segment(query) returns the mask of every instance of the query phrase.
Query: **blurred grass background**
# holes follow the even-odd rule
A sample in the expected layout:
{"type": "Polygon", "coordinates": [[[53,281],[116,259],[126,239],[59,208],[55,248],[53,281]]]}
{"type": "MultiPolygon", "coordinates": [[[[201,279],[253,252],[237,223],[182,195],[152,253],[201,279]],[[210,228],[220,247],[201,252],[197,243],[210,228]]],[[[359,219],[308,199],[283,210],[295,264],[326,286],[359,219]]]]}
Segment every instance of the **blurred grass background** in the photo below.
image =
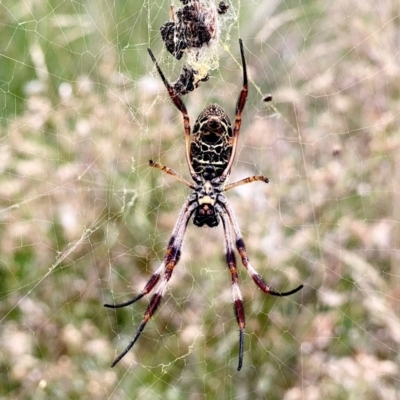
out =
{"type": "Polygon", "coordinates": [[[243,38],[252,83],[240,141],[240,151],[230,181],[254,174],[266,174],[271,184],[255,183],[227,193],[235,210],[254,266],[280,291],[305,283],[302,292],[281,300],[260,293],[241,267],[240,277],[247,317],[244,368],[236,372],[238,333],[230,298],[230,277],[223,260],[222,228],[199,230],[190,223],[180,263],[175,270],[165,300],[133,350],[112,370],[109,365],[133,336],[148,302],[144,299],[128,309],[113,311],[103,308],[103,302],[124,302],[138,292],[161,261],[180,207],[188,192],[186,187],[146,165],[150,157],[187,176],[181,116],[171,104],[145,50],[150,46],[172,82],[182,67],[163,50],[158,28],[169,18],[170,1],[27,2],[7,0],[0,3],[0,167],[0,397],[12,399],[304,399],[395,399],[399,397],[400,291],[399,243],[400,139],[398,131],[400,103],[399,25],[400,5],[394,0],[383,0],[378,3],[355,1],[242,1],[232,3],[225,23],[230,33],[220,54],[220,67],[204,85],[184,98],[193,121],[205,105],[216,101],[232,115],[241,84],[237,38],[243,38]],[[264,94],[273,93],[273,107],[261,102],[264,94]]]}

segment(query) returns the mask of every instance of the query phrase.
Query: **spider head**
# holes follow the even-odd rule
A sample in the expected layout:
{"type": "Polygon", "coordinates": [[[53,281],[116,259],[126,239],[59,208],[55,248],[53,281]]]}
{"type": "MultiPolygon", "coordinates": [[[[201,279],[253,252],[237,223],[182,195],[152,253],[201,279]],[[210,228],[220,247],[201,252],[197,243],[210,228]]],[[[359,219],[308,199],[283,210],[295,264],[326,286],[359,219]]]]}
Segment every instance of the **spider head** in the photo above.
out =
{"type": "Polygon", "coordinates": [[[220,221],[218,214],[217,214],[213,205],[204,203],[205,204],[200,204],[195,211],[194,216],[193,222],[195,226],[201,227],[205,225],[206,225],[210,227],[214,227],[218,225],[220,221]]]}

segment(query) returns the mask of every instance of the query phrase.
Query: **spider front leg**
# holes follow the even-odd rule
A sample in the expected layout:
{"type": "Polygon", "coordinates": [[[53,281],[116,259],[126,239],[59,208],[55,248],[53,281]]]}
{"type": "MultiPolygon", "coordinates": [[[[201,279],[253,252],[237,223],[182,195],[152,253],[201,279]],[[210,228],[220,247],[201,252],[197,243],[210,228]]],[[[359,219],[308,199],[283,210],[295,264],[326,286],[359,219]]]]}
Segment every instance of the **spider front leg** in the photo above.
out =
{"type": "Polygon", "coordinates": [[[231,274],[232,282],[232,298],[236,317],[239,328],[239,359],[237,371],[241,370],[243,363],[244,341],[245,315],[242,297],[238,282],[238,278],[235,254],[234,253],[229,220],[225,211],[221,206],[217,205],[216,208],[222,219],[226,251],[226,260],[231,274]]]}
{"type": "Polygon", "coordinates": [[[163,263],[151,277],[140,294],[133,299],[124,303],[112,305],[111,303],[103,305],[108,308],[119,308],[127,306],[134,303],[152,290],[159,281],[163,270],[164,270],[164,275],[159,286],[151,299],[144,315],[141,323],[133,339],[124,350],[114,361],[111,365],[112,368],[122,359],[138,340],[148,321],[154,314],[162,299],[166,291],[168,282],[170,279],[174,268],[179,261],[181,249],[187,225],[190,218],[195,208],[195,204],[190,204],[188,199],[182,208],[167,248],[163,263]]]}
{"type": "Polygon", "coordinates": [[[295,293],[303,288],[303,284],[294,289],[287,292],[277,292],[271,289],[256,270],[252,266],[249,261],[247,254],[245,244],[241,235],[239,226],[234,215],[233,211],[226,200],[223,204],[223,206],[227,213],[232,224],[235,233],[236,241],[236,247],[241,257],[241,260],[243,265],[249,273],[253,280],[260,289],[264,292],[271,295],[278,296],[288,296],[295,293]]]}
{"type": "Polygon", "coordinates": [[[243,84],[242,89],[239,95],[236,106],[236,111],[234,127],[232,141],[232,150],[231,155],[226,167],[221,176],[225,179],[229,174],[235,158],[237,150],[238,138],[240,131],[242,119],[242,113],[247,99],[248,93],[248,82],[246,62],[244,54],[243,42],[239,38],[239,43],[242,63],[243,75],[243,84]]]}
{"type": "Polygon", "coordinates": [[[185,104],[179,96],[174,90],[164,75],[152,51],[148,48],[148,52],[162,80],[168,92],[169,96],[171,100],[179,111],[181,112],[183,119],[185,138],[186,158],[190,173],[192,176],[195,175],[195,172],[192,165],[190,154],[191,130],[190,125],[190,121],[185,104]]]}

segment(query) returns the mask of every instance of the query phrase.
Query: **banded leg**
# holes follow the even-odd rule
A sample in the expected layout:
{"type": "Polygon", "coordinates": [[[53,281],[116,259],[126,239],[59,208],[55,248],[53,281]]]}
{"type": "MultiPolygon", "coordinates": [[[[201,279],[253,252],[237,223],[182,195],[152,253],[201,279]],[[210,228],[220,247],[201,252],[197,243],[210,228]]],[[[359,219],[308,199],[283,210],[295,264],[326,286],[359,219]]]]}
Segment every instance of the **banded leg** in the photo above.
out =
{"type": "Polygon", "coordinates": [[[260,289],[264,292],[271,295],[278,296],[288,296],[295,293],[303,288],[303,284],[294,289],[287,292],[277,292],[271,289],[256,270],[251,265],[248,258],[246,249],[245,244],[241,235],[239,226],[234,215],[233,211],[227,202],[225,202],[224,207],[228,215],[232,225],[235,233],[236,243],[236,247],[241,257],[242,264],[246,268],[253,280],[260,289]]]}
{"type": "Polygon", "coordinates": [[[190,155],[190,137],[191,133],[190,122],[186,107],[182,100],[174,90],[164,75],[161,69],[158,64],[154,55],[148,47],[148,52],[167,90],[172,101],[176,107],[181,113],[183,117],[184,129],[185,134],[186,154],[186,158],[190,173],[192,176],[196,174],[192,166],[190,155]]]}
{"type": "Polygon", "coordinates": [[[240,50],[242,63],[243,75],[243,86],[240,94],[238,98],[236,108],[236,112],[232,142],[232,152],[227,166],[221,176],[222,178],[226,178],[229,174],[236,155],[237,149],[238,138],[240,131],[242,119],[242,112],[245,106],[246,101],[248,93],[248,82],[246,62],[244,54],[243,43],[241,39],[239,39],[240,50]]]}
{"type": "Polygon", "coordinates": [[[231,230],[229,220],[225,211],[221,206],[215,206],[222,219],[226,251],[226,260],[231,274],[232,282],[232,299],[233,301],[235,314],[239,328],[239,360],[237,370],[240,371],[242,367],[243,362],[244,340],[245,315],[242,297],[238,282],[238,278],[236,260],[233,248],[233,244],[231,234],[231,230]]]}
{"type": "Polygon", "coordinates": [[[108,308],[120,308],[132,304],[147,294],[153,289],[160,279],[162,271],[164,270],[164,275],[144,314],[142,321],[133,339],[124,350],[114,361],[111,365],[112,368],[122,359],[138,340],[148,321],[153,315],[158,307],[166,291],[168,282],[170,279],[174,268],[177,264],[179,260],[183,241],[188,222],[195,208],[193,204],[191,206],[187,200],[181,210],[181,211],[169,242],[163,262],[157,270],[151,277],[140,294],[133,299],[124,303],[114,305],[108,304],[103,305],[108,308]]]}
{"type": "Polygon", "coordinates": [[[161,170],[169,175],[174,177],[174,178],[190,187],[190,188],[194,190],[195,189],[195,185],[194,185],[181,176],[173,170],[170,168],[161,164],[156,163],[152,160],[149,160],[149,165],[152,167],[157,168],[161,170]]]}
{"type": "Polygon", "coordinates": [[[263,176],[251,176],[236,182],[229,184],[225,186],[224,191],[227,191],[233,188],[257,181],[262,181],[266,183],[269,183],[269,179],[267,177],[263,176]]]}

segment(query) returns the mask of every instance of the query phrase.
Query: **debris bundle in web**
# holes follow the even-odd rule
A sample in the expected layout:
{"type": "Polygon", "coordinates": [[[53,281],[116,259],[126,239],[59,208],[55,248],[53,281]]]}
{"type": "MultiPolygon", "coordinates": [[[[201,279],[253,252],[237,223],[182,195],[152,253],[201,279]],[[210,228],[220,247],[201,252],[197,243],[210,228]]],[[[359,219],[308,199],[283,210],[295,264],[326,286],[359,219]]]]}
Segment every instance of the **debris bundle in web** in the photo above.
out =
{"type": "Polygon", "coordinates": [[[229,7],[222,0],[217,7],[213,0],[180,0],[183,6],[175,11],[174,7],[171,6],[171,21],[166,22],[160,29],[161,37],[168,51],[179,61],[186,54],[186,62],[187,66],[184,67],[180,76],[177,81],[173,83],[174,90],[180,95],[186,94],[198,87],[199,82],[208,80],[209,76],[209,71],[218,67],[218,60],[216,48],[220,36],[221,28],[219,16],[226,13],[229,7]]]}

